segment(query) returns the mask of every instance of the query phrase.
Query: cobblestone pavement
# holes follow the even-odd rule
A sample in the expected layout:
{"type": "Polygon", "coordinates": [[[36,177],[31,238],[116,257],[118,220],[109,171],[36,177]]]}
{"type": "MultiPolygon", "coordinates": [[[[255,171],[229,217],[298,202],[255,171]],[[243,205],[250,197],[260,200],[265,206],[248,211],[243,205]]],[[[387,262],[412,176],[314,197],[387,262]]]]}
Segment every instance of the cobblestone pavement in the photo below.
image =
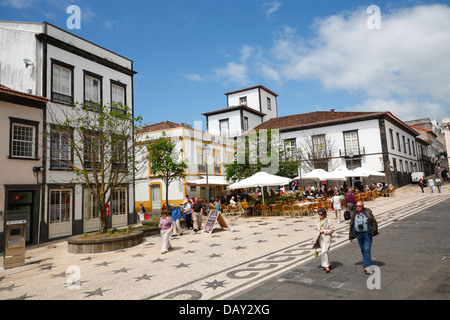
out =
{"type": "MultiPolygon", "coordinates": [[[[0,269],[0,300],[15,299],[41,300],[199,300],[266,299],[312,299],[323,296],[323,289],[331,299],[358,298],[366,284],[366,277],[355,264],[362,261],[357,243],[348,244],[348,222],[335,223],[336,229],[330,255],[334,268],[329,275],[317,268],[318,260],[313,256],[312,243],[312,227],[317,217],[285,218],[279,216],[259,217],[224,217],[231,230],[215,229],[212,234],[188,231],[181,236],[170,238],[174,249],[163,255],[160,251],[162,241],[160,236],[146,237],[141,245],[115,252],[85,255],[68,254],[66,241],[62,241],[26,248],[26,266],[7,270],[0,269]],[[292,295],[293,291],[302,291],[306,294],[292,295]]],[[[434,213],[426,211],[445,204],[447,209],[450,199],[450,185],[443,186],[442,193],[421,193],[417,186],[412,185],[398,189],[393,197],[381,198],[367,202],[365,206],[372,209],[379,223],[380,235],[376,238],[373,249],[374,260],[379,262],[382,274],[382,286],[397,276],[398,287],[384,292],[394,299],[404,297],[402,289],[407,286],[408,278],[399,275],[417,272],[416,264],[425,270],[423,277],[435,283],[441,279],[440,273],[450,257],[448,242],[448,220],[430,221],[422,215],[434,213]],[[406,253],[404,245],[410,242],[417,249],[406,253]],[[404,230],[397,238],[391,234],[397,228],[404,230]],[[432,236],[437,226],[439,230],[440,240],[432,236]],[[445,257],[440,256],[442,244],[445,248],[445,257]],[[439,256],[443,264],[435,262],[439,256]],[[398,271],[390,265],[401,267],[398,271]],[[406,261],[402,267],[399,261],[406,261]],[[402,229],[404,220],[407,226],[402,229]]],[[[437,290],[435,285],[425,289],[431,292],[437,291],[448,298],[449,277],[437,290]]],[[[364,289],[364,293],[371,297],[379,297],[381,291],[364,289]]],[[[420,292],[408,288],[409,298],[421,298],[420,292]]],[[[330,212],[329,217],[334,218],[334,213],[330,212]]]]}

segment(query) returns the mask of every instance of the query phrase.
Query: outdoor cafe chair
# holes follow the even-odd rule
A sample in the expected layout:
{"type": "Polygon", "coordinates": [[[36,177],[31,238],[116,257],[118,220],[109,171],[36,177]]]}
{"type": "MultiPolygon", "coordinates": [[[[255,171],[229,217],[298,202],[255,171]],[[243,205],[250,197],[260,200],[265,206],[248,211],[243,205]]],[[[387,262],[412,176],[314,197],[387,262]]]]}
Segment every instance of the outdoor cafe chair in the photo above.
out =
{"type": "Polygon", "coordinates": [[[267,216],[270,212],[268,206],[264,204],[261,204],[260,206],[261,214],[267,216]]]}
{"type": "Polygon", "coordinates": [[[288,216],[292,217],[292,209],[290,205],[283,205],[282,208],[283,217],[286,217],[286,215],[290,215],[288,216]]]}
{"type": "Polygon", "coordinates": [[[297,204],[294,204],[292,207],[292,216],[295,218],[297,214],[301,219],[302,215],[302,211],[305,209],[301,207],[305,207],[306,206],[301,206],[297,204]]]}

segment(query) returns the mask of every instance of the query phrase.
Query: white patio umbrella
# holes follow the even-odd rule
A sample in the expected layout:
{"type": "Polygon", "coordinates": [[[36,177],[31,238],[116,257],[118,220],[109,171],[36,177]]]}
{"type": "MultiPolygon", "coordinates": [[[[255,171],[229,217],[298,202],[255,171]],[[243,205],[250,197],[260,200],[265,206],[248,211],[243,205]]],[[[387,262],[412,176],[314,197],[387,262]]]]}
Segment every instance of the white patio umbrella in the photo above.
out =
{"type": "Polygon", "coordinates": [[[344,181],[348,178],[342,172],[336,171],[333,171],[329,172],[325,172],[321,177],[321,179],[322,181],[329,180],[344,181]]]}
{"type": "Polygon", "coordinates": [[[362,177],[375,176],[379,176],[384,177],[385,175],[385,173],[369,169],[367,168],[359,167],[353,170],[352,171],[355,177],[362,177]]]}
{"type": "Polygon", "coordinates": [[[325,175],[327,173],[325,170],[321,169],[315,169],[307,173],[302,173],[301,177],[299,176],[296,177],[292,180],[307,179],[321,180],[321,177],[325,175]]]}
{"type": "MultiPolygon", "coordinates": [[[[239,189],[255,187],[274,186],[281,186],[289,184],[292,180],[292,179],[275,175],[270,174],[265,172],[258,172],[252,176],[232,184],[227,187],[229,189],[239,189]]],[[[264,201],[264,192],[262,192],[263,196],[263,203],[264,201]]]]}
{"type": "MultiPolygon", "coordinates": [[[[230,183],[226,181],[224,176],[209,176],[208,179],[208,184],[210,187],[215,186],[225,186],[230,184],[230,183]]],[[[207,184],[207,179],[203,177],[200,179],[185,182],[185,185],[196,186],[206,186],[207,184]]]]}

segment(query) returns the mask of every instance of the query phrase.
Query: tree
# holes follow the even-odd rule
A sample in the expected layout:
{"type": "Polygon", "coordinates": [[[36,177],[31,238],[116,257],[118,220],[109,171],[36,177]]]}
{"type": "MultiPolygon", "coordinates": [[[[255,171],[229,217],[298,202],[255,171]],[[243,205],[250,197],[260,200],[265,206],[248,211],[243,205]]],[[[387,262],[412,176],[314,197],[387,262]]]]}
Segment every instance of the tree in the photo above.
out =
{"type": "Polygon", "coordinates": [[[245,136],[238,144],[238,149],[235,153],[233,162],[224,164],[226,171],[226,178],[228,181],[235,182],[251,176],[256,173],[262,170],[270,171],[269,173],[287,177],[295,177],[297,174],[298,163],[292,158],[290,150],[286,150],[278,131],[270,129],[268,130],[251,130],[249,135],[245,136]]]}
{"type": "Polygon", "coordinates": [[[337,150],[335,141],[327,138],[326,134],[319,134],[312,130],[311,136],[305,136],[302,140],[299,145],[300,155],[301,153],[302,164],[307,172],[311,171],[315,169],[322,169],[326,171],[330,171],[335,170],[336,166],[333,162],[333,154],[336,154],[337,150]]]}
{"type": "Polygon", "coordinates": [[[183,161],[179,161],[179,156],[184,150],[177,150],[176,146],[166,136],[166,134],[163,130],[162,136],[156,140],[150,142],[148,146],[150,167],[151,167],[151,172],[157,175],[165,183],[166,189],[166,207],[169,208],[169,186],[173,181],[182,179],[186,177],[185,169],[189,166],[183,161]]]}
{"type": "Polygon", "coordinates": [[[100,221],[100,232],[107,233],[107,224],[106,207],[111,201],[114,189],[132,183],[135,174],[139,169],[140,164],[136,164],[134,157],[137,147],[142,149],[143,145],[137,145],[134,140],[135,123],[140,123],[143,119],[139,117],[134,118],[130,108],[119,103],[112,106],[103,106],[92,102],[85,104],[77,104],[73,107],[67,108],[61,107],[54,109],[49,109],[49,116],[50,130],[46,134],[48,143],[51,167],[73,171],[71,182],[83,184],[90,192],[96,204],[100,221]]]}

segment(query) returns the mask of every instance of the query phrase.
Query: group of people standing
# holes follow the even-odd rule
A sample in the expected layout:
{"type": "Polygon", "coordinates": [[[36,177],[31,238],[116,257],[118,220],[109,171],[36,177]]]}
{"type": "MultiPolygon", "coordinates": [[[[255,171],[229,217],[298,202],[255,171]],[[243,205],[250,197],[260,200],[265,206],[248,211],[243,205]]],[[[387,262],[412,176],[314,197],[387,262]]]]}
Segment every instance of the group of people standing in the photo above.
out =
{"type": "MultiPolygon", "coordinates": [[[[350,241],[357,239],[363,258],[363,269],[365,273],[370,274],[372,238],[378,234],[378,225],[371,209],[364,207],[363,201],[357,201],[350,189],[345,198],[345,205],[350,213],[349,236],[350,241]]],[[[328,254],[331,245],[332,235],[335,231],[332,219],[327,218],[327,212],[325,208],[321,208],[318,212],[319,217],[316,222],[314,228],[313,249],[321,251],[321,265],[328,274],[331,270],[331,266],[328,254]]],[[[334,197],[339,198],[339,202],[333,202],[335,211],[337,206],[341,209],[341,198],[337,193],[334,197]]]]}
{"type": "Polygon", "coordinates": [[[438,175],[434,181],[432,177],[430,177],[425,183],[425,178],[421,178],[419,181],[419,187],[421,188],[422,192],[423,193],[424,193],[424,189],[426,186],[430,187],[431,193],[433,193],[435,187],[437,188],[439,193],[441,193],[442,180],[441,179],[438,175]]]}

